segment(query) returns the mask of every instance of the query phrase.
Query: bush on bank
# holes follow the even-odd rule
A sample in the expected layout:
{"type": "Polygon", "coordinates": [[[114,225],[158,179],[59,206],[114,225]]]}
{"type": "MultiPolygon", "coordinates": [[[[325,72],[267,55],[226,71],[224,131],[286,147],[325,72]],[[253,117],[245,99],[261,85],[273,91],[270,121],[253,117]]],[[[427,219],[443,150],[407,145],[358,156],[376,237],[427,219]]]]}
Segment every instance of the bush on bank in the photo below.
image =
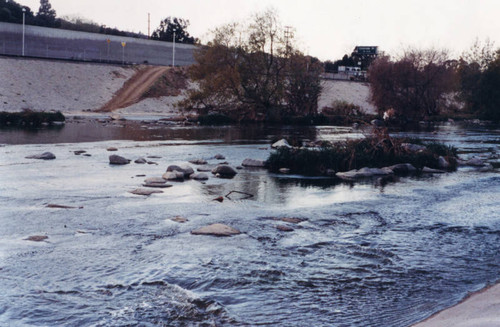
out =
{"type": "Polygon", "coordinates": [[[38,127],[44,124],[51,124],[55,122],[64,122],[66,117],[60,112],[37,112],[29,110],[25,110],[20,112],[0,112],[0,126],[30,127],[38,127]]]}

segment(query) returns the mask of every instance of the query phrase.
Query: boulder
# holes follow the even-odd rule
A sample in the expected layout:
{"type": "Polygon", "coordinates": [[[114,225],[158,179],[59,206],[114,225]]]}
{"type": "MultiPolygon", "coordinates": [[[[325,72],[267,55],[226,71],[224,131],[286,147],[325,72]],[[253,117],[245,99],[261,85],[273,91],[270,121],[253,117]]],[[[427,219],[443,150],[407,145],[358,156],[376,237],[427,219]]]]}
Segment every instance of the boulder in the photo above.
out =
{"type": "Polygon", "coordinates": [[[288,143],[286,139],[282,139],[272,144],[271,147],[275,149],[283,147],[290,148],[291,148],[290,144],[288,143]]]}
{"type": "Polygon", "coordinates": [[[395,173],[403,174],[415,172],[416,170],[416,169],[412,164],[408,163],[403,163],[405,164],[398,164],[387,167],[385,168],[388,168],[392,170],[395,173]]]}
{"type": "Polygon", "coordinates": [[[401,145],[403,149],[409,152],[417,152],[422,151],[427,149],[426,146],[422,145],[415,144],[409,143],[402,143],[401,145]]]}
{"type": "Polygon", "coordinates": [[[290,173],[290,169],[288,168],[281,168],[280,167],[279,172],[283,174],[288,174],[290,173]]]}
{"type": "Polygon", "coordinates": [[[180,171],[168,171],[162,175],[162,178],[166,180],[170,180],[183,181],[184,179],[184,173],[180,171]]]}
{"type": "Polygon", "coordinates": [[[159,190],[147,189],[141,188],[137,188],[139,189],[136,189],[128,192],[137,195],[149,196],[149,195],[157,193],[163,193],[163,191],[159,190]]]}
{"type": "Polygon", "coordinates": [[[86,153],[86,150],[75,150],[77,151],[73,151],[75,155],[78,155],[86,153]]]}
{"type": "Polygon", "coordinates": [[[144,158],[141,157],[141,158],[136,159],[134,162],[137,164],[146,164],[148,161],[144,158]]]}
{"type": "Polygon", "coordinates": [[[479,168],[479,171],[482,172],[489,172],[494,170],[494,168],[492,164],[490,163],[486,163],[483,167],[479,168]]]}
{"type": "Polygon", "coordinates": [[[28,159],[32,159],[47,160],[51,160],[56,159],[56,157],[53,153],[49,152],[44,152],[44,153],[36,155],[32,155],[25,157],[28,159]]]}
{"type": "Polygon", "coordinates": [[[279,225],[275,227],[280,231],[286,232],[290,232],[294,231],[294,229],[288,226],[283,225],[279,225]]]}
{"type": "Polygon", "coordinates": [[[233,168],[227,165],[220,165],[218,166],[212,170],[212,174],[219,175],[217,176],[224,177],[232,177],[236,175],[237,173],[237,171],[233,168]]]}
{"type": "Polygon", "coordinates": [[[173,221],[175,222],[182,223],[184,223],[190,221],[186,218],[179,216],[169,219],[173,221]]]}
{"type": "Polygon", "coordinates": [[[209,178],[207,174],[203,173],[194,173],[190,175],[190,178],[196,180],[208,180],[209,178]]]}
{"type": "Polygon", "coordinates": [[[480,167],[485,165],[484,161],[478,158],[472,158],[466,162],[466,165],[471,166],[473,166],[480,167]]]}
{"type": "Polygon", "coordinates": [[[422,170],[422,173],[446,173],[446,171],[435,169],[434,169],[424,166],[422,170]]]}
{"type": "Polygon", "coordinates": [[[177,166],[179,165],[171,165],[167,167],[167,172],[177,171],[183,173],[184,177],[188,177],[190,175],[194,173],[194,169],[187,165],[177,166]]]}
{"type": "Polygon", "coordinates": [[[116,155],[113,155],[109,156],[109,164],[114,165],[122,165],[129,164],[130,162],[130,160],[120,156],[116,155]]]}
{"type": "Polygon", "coordinates": [[[115,147],[108,147],[107,150],[108,151],[112,152],[117,151],[119,150],[115,147]]]}
{"type": "Polygon", "coordinates": [[[257,167],[261,168],[265,167],[265,162],[264,160],[260,160],[248,158],[247,158],[243,160],[242,165],[244,167],[257,167]]]}
{"type": "Polygon", "coordinates": [[[192,164],[197,165],[203,165],[207,164],[207,161],[202,159],[196,159],[188,161],[192,164]]]}
{"type": "Polygon", "coordinates": [[[200,172],[211,172],[213,169],[213,167],[207,166],[201,166],[197,168],[197,171],[200,172]]]}
{"type": "Polygon", "coordinates": [[[226,225],[217,223],[215,224],[210,225],[191,231],[191,234],[196,235],[202,235],[223,236],[229,236],[241,234],[242,233],[238,230],[226,225]]]}
{"type": "Polygon", "coordinates": [[[32,235],[34,236],[30,236],[27,238],[23,240],[38,242],[45,241],[49,237],[45,235],[32,235]]]}
{"type": "Polygon", "coordinates": [[[154,188],[165,188],[172,187],[172,185],[171,184],[161,183],[149,182],[151,183],[145,183],[144,182],[143,187],[154,188]]]}
{"type": "Polygon", "coordinates": [[[220,160],[225,160],[225,156],[224,156],[221,154],[216,154],[214,157],[215,159],[220,160]]]}
{"type": "Polygon", "coordinates": [[[166,182],[166,180],[161,177],[150,177],[152,178],[148,178],[143,181],[146,183],[156,183],[165,184],[166,182]]]}
{"type": "Polygon", "coordinates": [[[394,173],[393,172],[392,170],[386,167],[387,168],[369,168],[365,167],[358,170],[353,170],[345,172],[340,172],[336,174],[337,177],[344,180],[350,180],[362,178],[367,178],[375,176],[386,176],[394,173]]]}
{"type": "Polygon", "coordinates": [[[442,169],[448,169],[450,166],[449,162],[442,156],[439,156],[438,161],[438,167],[442,169]]]}

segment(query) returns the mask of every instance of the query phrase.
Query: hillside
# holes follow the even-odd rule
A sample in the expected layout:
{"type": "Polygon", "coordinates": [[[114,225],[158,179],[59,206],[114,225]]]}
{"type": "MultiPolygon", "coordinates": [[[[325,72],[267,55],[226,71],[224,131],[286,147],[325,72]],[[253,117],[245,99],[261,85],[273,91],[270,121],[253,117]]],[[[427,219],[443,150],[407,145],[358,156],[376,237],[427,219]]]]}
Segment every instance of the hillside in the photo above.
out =
{"type": "MultiPolygon", "coordinates": [[[[18,111],[24,109],[30,109],[38,111],[58,110],[67,115],[95,115],[97,110],[109,104],[115,94],[119,95],[122,87],[145,66],[125,67],[84,63],[73,63],[45,60],[20,59],[0,57],[0,111],[18,111]]],[[[139,97],[130,102],[124,102],[127,107],[112,111],[125,117],[149,117],[153,118],[174,116],[180,113],[173,105],[183,98],[185,89],[177,92],[168,92],[166,97],[156,91],[155,97],[139,97]]],[[[323,92],[319,100],[319,109],[331,104],[335,100],[344,100],[358,105],[367,112],[373,112],[374,108],[368,101],[369,89],[367,84],[339,81],[322,81],[323,92]]],[[[158,79],[163,74],[154,74],[153,80],[148,81],[149,85],[154,84],[154,79],[158,79]]],[[[122,93],[122,98],[128,95],[122,93]]]]}

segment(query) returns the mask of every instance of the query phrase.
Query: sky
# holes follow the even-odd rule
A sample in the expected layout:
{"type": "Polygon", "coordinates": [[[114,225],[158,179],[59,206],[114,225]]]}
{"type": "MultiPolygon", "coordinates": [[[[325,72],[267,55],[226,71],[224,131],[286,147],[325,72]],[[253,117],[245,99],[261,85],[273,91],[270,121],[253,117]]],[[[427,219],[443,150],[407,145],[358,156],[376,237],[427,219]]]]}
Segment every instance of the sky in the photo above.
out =
{"type": "MultiPolygon", "coordinates": [[[[453,57],[470,48],[476,39],[483,42],[488,39],[494,43],[495,47],[500,47],[500,0],[310,0],[304,1],[290,0],[84,0],[50,0],[52,8],[56,10],[58,17],[70,15],[83,17],[100,24],[125,30],[147,34],[148,28],[148,12],[151,18],[151,32],[158,27],[161,20],[169,16],[184,18],[191,22],[187,30],[191,35],[206,41],[210,39],[210,30],[224,24],[246,20],[254,13],[273,8],[277,11],[283,25],[293,26],[300,49],[305,53],[317,57],[322,60],[338,60],[346,53],[350,54],[355,46],[379,46],[380,50],[392,55],[399,53],[406,47],[448,49],[453,57]]],[[[39,7],[39,0],[16,0],[21,4],[29,7],[36,13],[39,7]]]]}

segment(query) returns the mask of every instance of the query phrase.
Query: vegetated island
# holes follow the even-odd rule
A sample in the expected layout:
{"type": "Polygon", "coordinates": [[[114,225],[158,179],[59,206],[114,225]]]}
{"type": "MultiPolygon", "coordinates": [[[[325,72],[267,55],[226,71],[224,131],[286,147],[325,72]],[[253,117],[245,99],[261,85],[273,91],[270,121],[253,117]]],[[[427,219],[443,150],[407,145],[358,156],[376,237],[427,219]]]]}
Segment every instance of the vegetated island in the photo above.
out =
{"type": "Polygon", "coordinates": [[[351,140],[333,143],[321,141],[305,147],[292,147],[284,139],[274,144],[275,150],[266,161],[266,165],[271,172],[277,173],[296,174],[312,176],[328,176],[350,181],[368,177],[381,176],[391,176],[395,174],[430,173],[443,173],[456,170],[458,162],[456,148],[440,143],[433,142],[425,143],[419,139],[409,138],[394,138],[389,135],[386,129],[375,129],[373,134],[361,140],[351,140]]]}

